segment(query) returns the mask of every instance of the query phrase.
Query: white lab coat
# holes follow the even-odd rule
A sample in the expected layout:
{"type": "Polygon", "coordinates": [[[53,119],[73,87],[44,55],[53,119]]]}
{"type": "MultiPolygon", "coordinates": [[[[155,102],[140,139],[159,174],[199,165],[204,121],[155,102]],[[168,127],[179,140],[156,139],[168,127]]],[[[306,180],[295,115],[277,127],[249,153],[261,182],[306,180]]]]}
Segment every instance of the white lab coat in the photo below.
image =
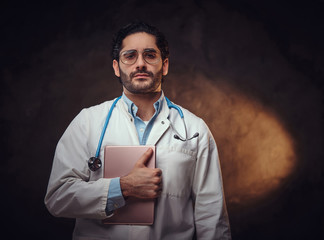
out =
{"type": "MultiPolygon", "coordinates": [[[[153,226],[109,225],[102,225],[101,220],[107,217],[105,211],[110,179],[104,179],[102,168],[95,172],[90,171],[87,164],[88,159],[95,155],[100,135],[109,109],[113,101],[108,101],[96,106],[82,110],[71,123],[60,140],[57,146],[45,201],[47,208],[54,216],[76,218],[76,223],[72,239],[80,240],[87,239],[169,239],[173,240],[184,239],[192,239],[196,233],[197,239],[231,239],[227,213],[224,198],[221,173],[216,145],[211,133],[204,121],[183,108],[189,138],[198,131],[199,137],[185,142],[175,139],[172,126],[184,137],[184,126],[177,110],[168,108],[167,103],[163,99],[163,106],[155,121],[151,132],[147,141],[147,145],[156,145],[156,166],[162,170],[163,184],[163,191],[156,203],[155,219],[153,226]]],[[[107,145],[140,145],[132,116],[129,113],[126,104],[121,98],[114,109],[103,141],[100,157],[103,160],[103,147],[107,145]]]]}

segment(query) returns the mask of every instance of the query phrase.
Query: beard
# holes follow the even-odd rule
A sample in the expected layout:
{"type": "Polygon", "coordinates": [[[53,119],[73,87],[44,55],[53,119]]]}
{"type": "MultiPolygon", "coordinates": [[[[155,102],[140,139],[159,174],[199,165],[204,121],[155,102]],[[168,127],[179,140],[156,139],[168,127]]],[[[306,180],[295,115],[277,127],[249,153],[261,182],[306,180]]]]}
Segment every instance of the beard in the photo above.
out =
{"type": "Polygon", "coordinates": [[[145,70],[138,70],[134,72],[130,73],[130,75],[129,76],[119,68],[120,74],[120,81],[126,89],[130,92],[134,94],[145,94],[153,92],[160,86],[162,81],[163,73],[162,66],[161,69],[155,74],[149,71],[145,70]],[[144,79],[139,78],[135,80],[133,80],[135,75],[140,73],[144,73],[148,75],[148,77],[144,79]]]}

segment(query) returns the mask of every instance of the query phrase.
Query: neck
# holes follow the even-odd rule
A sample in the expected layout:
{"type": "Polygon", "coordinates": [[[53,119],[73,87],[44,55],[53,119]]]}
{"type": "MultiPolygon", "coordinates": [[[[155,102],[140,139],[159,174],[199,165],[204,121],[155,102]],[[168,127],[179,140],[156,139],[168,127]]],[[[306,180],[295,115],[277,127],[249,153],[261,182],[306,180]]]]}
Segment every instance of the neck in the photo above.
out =
{"type": "Polygon", "coordinates": [[[155,109],[153,105],[161,96],[162,92],[160,91],[142,94],[134,94],[124,89],[124,93],[127,97],[129,99],[138,107],[137,116],[141,118],[143,121],[147,121],[151,119],[155,112],[155,109]]]}

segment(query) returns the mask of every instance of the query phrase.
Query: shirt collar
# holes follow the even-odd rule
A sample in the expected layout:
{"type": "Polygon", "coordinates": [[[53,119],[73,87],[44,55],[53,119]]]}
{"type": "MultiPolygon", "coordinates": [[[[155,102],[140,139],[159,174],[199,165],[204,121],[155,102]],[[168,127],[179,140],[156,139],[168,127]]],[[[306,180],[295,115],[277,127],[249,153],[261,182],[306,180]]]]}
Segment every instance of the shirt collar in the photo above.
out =
{"type": "MultiPolygon", "coordinates": [[[[138,110],[138,108],[123,92],[122,97],[123,101],[125,102],[128,108],[128,112],[134,117],[136,117],[136,114],[138,110]]],[[[163,105],[164,95],[163,91],[162,90],[161,96],[153,105],[155,109],[155,114],[159,114],[161,110],[163,105]]]]}

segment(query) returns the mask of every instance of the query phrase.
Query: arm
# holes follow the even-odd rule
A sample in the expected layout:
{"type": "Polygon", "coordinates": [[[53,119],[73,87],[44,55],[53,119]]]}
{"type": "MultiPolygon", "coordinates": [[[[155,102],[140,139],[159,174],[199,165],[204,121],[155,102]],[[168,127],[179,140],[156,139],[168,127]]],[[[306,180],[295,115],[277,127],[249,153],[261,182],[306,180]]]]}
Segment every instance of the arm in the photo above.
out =
{"type": "Polygon", "coordinates": [[[83,110],[71,123],[58,143],[55,154],[51,174],[45,199],[45,203],[49,211],[55,216],[76,218],[80,217],[85,218],[93,218],[102,219],[107,217],[106,213],[107,197],[110,183],[110,179],[105,179],[98,176],[94,180],[90,180],[90,170],[88,169],[87,162],[91,154],[88,149],[90,135],[90,131],[87,111],[83,110]]]}
{"type": "Polygon", "coordinates": [[[117,178],[113,178],[110,183],[109,188],[107,199],[106,214],[108,216],[112,216],[115,210],[125,205],[125,201],[121,191],[120,183],[120,179],[119,177],[117,178]]]}
{"type": "Polygon", "coordinates": [[[161,192],[161,169],[150,169],[146,167],[146,162],[150,159],[152,152],[149,151],[142,156],[129,174],[121,178],[119,183],[118,179],[104,179],[99,171],[92,173],[88,168],[87,159],[94,154],[88,150],[94,150],[98,140],[96,137],[100,135],[95,132],[100,124],[92,124],[97,128],[90,130],[88,118],[93,118],[93,114],[83,110],[71,123],[63,135],[58,144],[56,150],[51,174],[45,199],[45,203],[49,211],[55,216],[77,218],[94,218],[101,219],[106,218],[112,215],[114,210],[121,207],[125,204],[123,196],[126,197],[130,196],[142,198],[156,198],[161,192]],[[91,143],[91,135],[94,140],[95,144],[91,143]],[[90,178],[91,174],[96,176],[90,178]]]}
{"type": "Polygon", "coordinates": [[[221,171],[219,161],[217,147],[215,142],[207,126],[203,123],[203,128],[200,129],[201,137],[199,140],[199,147],[193,187],[193,192],[195,200],[195,220],[197,236],[197,239],[231,239],[231,235],[230,230],[225,202],[223,190],[221,171]]]}

